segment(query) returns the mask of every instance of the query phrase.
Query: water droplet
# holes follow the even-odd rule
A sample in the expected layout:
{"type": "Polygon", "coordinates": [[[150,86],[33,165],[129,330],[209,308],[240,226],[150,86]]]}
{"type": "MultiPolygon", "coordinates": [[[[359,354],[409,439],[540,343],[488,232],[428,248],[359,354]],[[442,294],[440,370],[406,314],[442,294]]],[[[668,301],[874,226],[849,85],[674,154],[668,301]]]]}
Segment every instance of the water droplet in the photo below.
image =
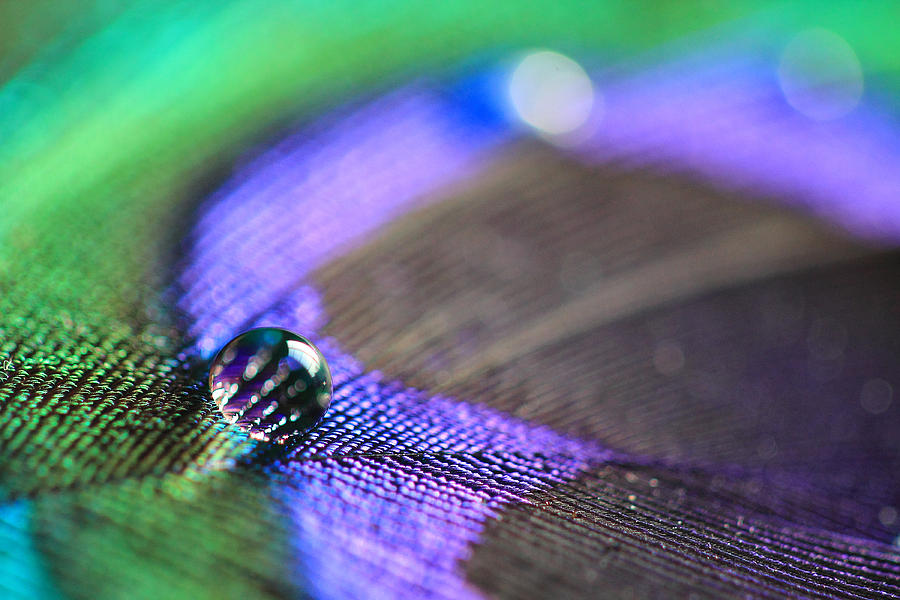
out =
{"type": "Polygon", "coordinates": [[[226,419],[247,431],[256,439],[282,443],[293,435],[309,431],[322,417],[331,403],[332,393],[332,381],[330,371],[322,354],[312,343],[300,335],[278,328],[258,328],[246,332],[234,338],[220,350],[211,363],[209,378],[209,385],[213,398],[226,419]]]}

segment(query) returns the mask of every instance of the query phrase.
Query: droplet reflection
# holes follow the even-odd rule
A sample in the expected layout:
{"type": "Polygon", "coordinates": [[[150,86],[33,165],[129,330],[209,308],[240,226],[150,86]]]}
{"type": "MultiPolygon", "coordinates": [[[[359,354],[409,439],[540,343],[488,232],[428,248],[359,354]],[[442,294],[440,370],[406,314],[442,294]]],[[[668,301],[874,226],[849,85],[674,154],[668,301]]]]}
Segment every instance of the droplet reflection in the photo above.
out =
{"type": "Polygon", "coordinates": [[[303,337],[283,329],[273,328],[260,328],[251,330],[236,337],[223,347],[212,361],[209,377],[209,386],[214,400],[223,414],[228,420],[246,430],[256,439],[282,442],[293,435],[308,431],[323,417],[332,400],[332,382],[330,372],[323,356],[315,346],[303,337]]]}

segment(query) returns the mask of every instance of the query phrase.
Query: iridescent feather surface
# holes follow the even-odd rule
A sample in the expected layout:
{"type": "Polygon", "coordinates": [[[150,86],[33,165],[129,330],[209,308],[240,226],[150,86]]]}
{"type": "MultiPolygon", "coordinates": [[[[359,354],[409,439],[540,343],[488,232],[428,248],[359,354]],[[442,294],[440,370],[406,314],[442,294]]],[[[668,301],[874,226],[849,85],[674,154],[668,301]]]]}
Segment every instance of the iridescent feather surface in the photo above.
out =
{"type": "Polygon", "coordinates": [[[355,598],[736,597],[896,598],[900,593],[900,366],[900,120],[900,37],[892,3],[612,3],[344,3],[220,1],[63,2],[0,3],[0,452],[0,596],[14,598],[355,598]],[[305,335],[230,347],[230,339],[274,327],[305,335]],[[303,435],[284,435],[293,418],[303,435]]]}

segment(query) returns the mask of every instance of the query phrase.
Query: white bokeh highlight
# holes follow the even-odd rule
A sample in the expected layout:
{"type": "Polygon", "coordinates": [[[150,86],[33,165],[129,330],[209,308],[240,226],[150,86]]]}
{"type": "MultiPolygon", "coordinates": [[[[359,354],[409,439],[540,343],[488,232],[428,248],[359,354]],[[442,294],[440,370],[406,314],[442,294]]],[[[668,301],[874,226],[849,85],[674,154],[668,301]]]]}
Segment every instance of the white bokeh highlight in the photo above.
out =
{"type": "Polygon", "coordinates": [[[512,70],[508,84],[508,95],[512,110],[517,118],[541,134],[549,137],[562,136],[576,133],[589,122],[594,111],[601,106],[602,100],[595,91],[592,81],[584,69],[571,58],[550,50],[537,50],[525,54],[512,70]]]}
{"type": "Polygon", "coordinates": [[[861,100],[864,87],[863,71],[859,60],[853,49],[843,38],[828,30],[817,28],[798,33],[788,44],[782,54],[778,71],[779,82],[786,101],[796,110],[810,119],[821,121],[837,119],[853,111],[861,100]]]}

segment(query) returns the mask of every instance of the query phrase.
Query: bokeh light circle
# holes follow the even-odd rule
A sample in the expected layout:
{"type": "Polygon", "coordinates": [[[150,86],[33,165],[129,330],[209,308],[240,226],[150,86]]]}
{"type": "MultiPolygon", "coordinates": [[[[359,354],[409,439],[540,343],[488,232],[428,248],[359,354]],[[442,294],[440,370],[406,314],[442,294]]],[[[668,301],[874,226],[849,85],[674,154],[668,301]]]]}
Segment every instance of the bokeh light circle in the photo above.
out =
{"type": "Polygon", "coordinates": [[[849,113],[858,105],[863,94],[864,82],[862,67],[854,50],[843,38],[828,30],[817,28],[798,33],[789,43],[782,54],[778,72],[779,83],[786,100],[797,111],[809,118],[821,121],[836,119],[849,113]]]}
{"type": "Polygon", "coordinates": [[[509,77],[508,94],[512,110],[520,120],[543,135],[558,136],[575,132],[587,123],[595,106],[595,92],[591,79],[582,67],[572,59],[559,53],[547,50],[538,50],[527,53],[517,64],[509,77]]]}

